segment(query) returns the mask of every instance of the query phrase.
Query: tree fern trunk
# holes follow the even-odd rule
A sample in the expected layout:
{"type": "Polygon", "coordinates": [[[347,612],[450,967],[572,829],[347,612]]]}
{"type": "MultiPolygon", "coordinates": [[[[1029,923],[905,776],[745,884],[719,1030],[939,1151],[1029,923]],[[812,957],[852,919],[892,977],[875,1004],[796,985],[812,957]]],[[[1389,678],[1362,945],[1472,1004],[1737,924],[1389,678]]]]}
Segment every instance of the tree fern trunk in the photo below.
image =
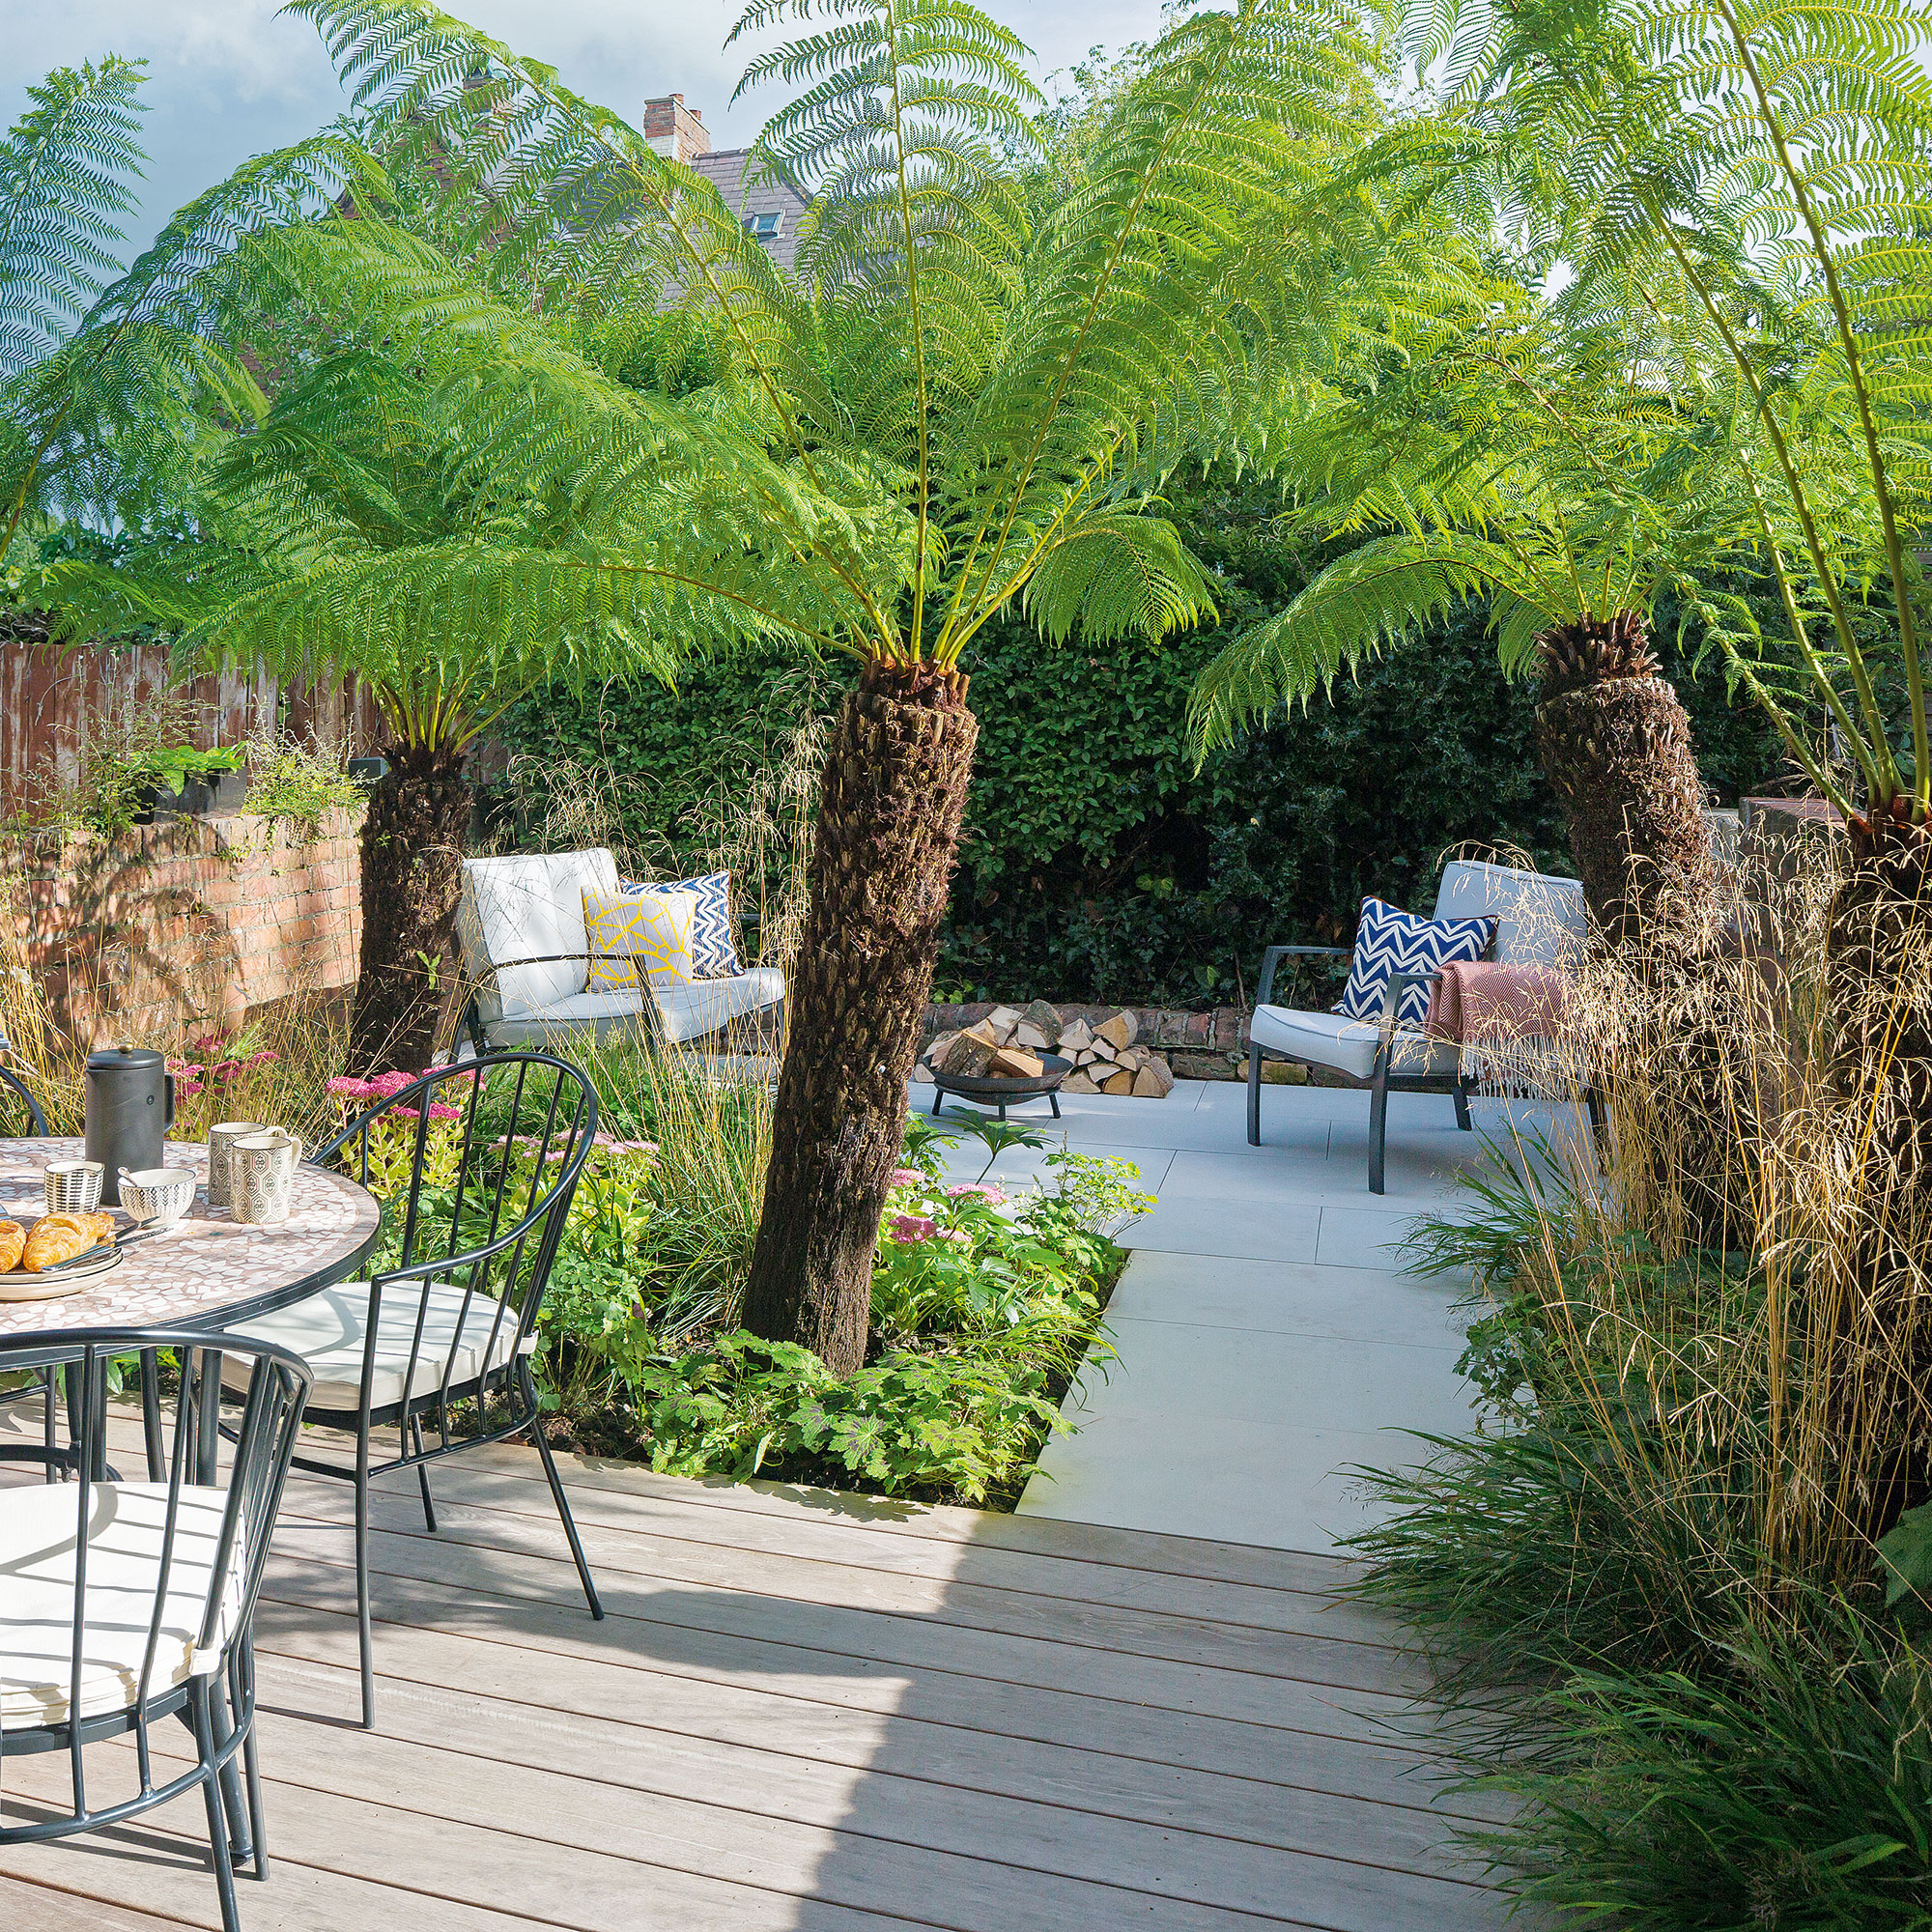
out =
{"type": "Polygon", "coordinates": [[[1537,715],[1539,750],[1546,774],[1565,812],[1575,860],[1590,910],[1611,944],[1625,945],[1695,908],[1709,893],[1714,867],[1688,717],[1672,687],[1657,673],[1633,612],[1602,627],[1589,620],[1546,635],[1546,693],[1537,715]],[[1634,627],[1631,643],[1621,652],[1566,649],[1568,634],[1608,631],[1617,624],[1634,627]]]}
{"type": "Polygon", "coordinates": [[[871,1268],[882,1210],[901,1151],[909,1078],[922,1032],[978,730],[959,673],[872,664],[843,705],[829,747],[811,861],[809,909],[789,992],[787,1047],[781,1075],[762,1213],[742,1311],[745,1325],[768,1339],[800,1343],[843,1376],[863,1365],[868,1339],[871,1268]]]}
{"type": "Polygon", "coordinates": [[[451,963],[450,951],[471,800],[460,754],[421,747],[384,748],[391,768],[372,793],[360,838],[362,936],[352,1033],[352,1057],[359,1071],[420,1070],[431,1059],[451,963]]]}

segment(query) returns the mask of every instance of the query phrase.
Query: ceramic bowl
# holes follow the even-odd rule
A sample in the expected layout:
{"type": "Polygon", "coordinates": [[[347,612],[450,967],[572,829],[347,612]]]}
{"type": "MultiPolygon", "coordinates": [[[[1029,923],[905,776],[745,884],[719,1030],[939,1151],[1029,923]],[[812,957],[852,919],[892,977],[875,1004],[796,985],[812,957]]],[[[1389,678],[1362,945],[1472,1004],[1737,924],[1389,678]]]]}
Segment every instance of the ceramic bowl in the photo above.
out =
{"type": "Polygon", "coordinates": [[[123,1173],[120,1184],[121,1206],[139,1222],[163,1231],[181,1220],[192,1205],[197,1184],[195,1173],[189,1169],[164,1168],[123,1173]]]}

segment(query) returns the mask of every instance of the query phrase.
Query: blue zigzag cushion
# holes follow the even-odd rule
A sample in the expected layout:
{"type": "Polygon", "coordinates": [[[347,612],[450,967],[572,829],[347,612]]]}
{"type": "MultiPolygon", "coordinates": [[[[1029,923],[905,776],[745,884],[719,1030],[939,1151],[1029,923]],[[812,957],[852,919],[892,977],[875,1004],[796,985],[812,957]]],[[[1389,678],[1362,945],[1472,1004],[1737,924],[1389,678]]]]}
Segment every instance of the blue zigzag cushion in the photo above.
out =
{"type": "Polygon", "coordinates": [[[620,879],[617,888],[623,892],[684,890],[697,895],[692,944],[693,974],[697,980],[739,977],[743,970],[735,951],[729,895],[730,873],[720,873],[668,882],[637,882],[620,879]]]}
{"type": "MultiPolygon", "coordinates": [[[[1373,1021],[1380,1018],[1390,975],[1400,972],[1431,973],[1453,961],[1473,961],[1485,956],[1495,935],[1496,921],[1483,918],[1435,920],[1418,918],[1371,896],[1363,899],[1349,978],[1341,1000],[1332,1010],[1354,1019],[1373,1021]]],[[[1427,1016],[1430,989],[1427,985],[1406,987],[1398,1001],[1398,1017],[1406,1023],[1420,1025],[1427,1016]]]]}

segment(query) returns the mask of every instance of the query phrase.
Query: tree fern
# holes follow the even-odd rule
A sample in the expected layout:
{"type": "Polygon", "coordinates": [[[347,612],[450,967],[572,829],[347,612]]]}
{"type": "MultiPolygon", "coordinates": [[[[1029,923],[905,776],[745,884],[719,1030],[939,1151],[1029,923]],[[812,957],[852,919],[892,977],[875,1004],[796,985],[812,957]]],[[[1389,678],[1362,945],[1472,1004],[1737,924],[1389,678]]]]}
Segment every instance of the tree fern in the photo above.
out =
{"type": "Polygon", "coordinates": [[[26,90],[32,106],[0,142],[0,381],[16,375],[57,349],[121,266],[116,247],[125,240],[118,220],[135,206],[128,184],[141,172],[138,95],[146,64],[109,55],[100,65],[58,70],[26,90]]]}

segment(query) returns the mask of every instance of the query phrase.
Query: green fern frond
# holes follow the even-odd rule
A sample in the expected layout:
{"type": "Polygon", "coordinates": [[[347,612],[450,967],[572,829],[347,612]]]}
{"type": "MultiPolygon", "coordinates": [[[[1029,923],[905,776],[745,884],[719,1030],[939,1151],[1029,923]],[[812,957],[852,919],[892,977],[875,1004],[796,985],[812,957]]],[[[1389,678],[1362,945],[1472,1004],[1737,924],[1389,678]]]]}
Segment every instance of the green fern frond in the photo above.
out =
{"type": "Polygon", "coordinates": [[[139,92],[146,64],[110,55],[99,65],[58,70],[26,90],[31,106],[0,143],[0,380],[17,374],[52,353],[91,306],[120,265],[117,249],[124,238],[117,221],[135,206],[128,184],[141,173],[139,92]]]}

